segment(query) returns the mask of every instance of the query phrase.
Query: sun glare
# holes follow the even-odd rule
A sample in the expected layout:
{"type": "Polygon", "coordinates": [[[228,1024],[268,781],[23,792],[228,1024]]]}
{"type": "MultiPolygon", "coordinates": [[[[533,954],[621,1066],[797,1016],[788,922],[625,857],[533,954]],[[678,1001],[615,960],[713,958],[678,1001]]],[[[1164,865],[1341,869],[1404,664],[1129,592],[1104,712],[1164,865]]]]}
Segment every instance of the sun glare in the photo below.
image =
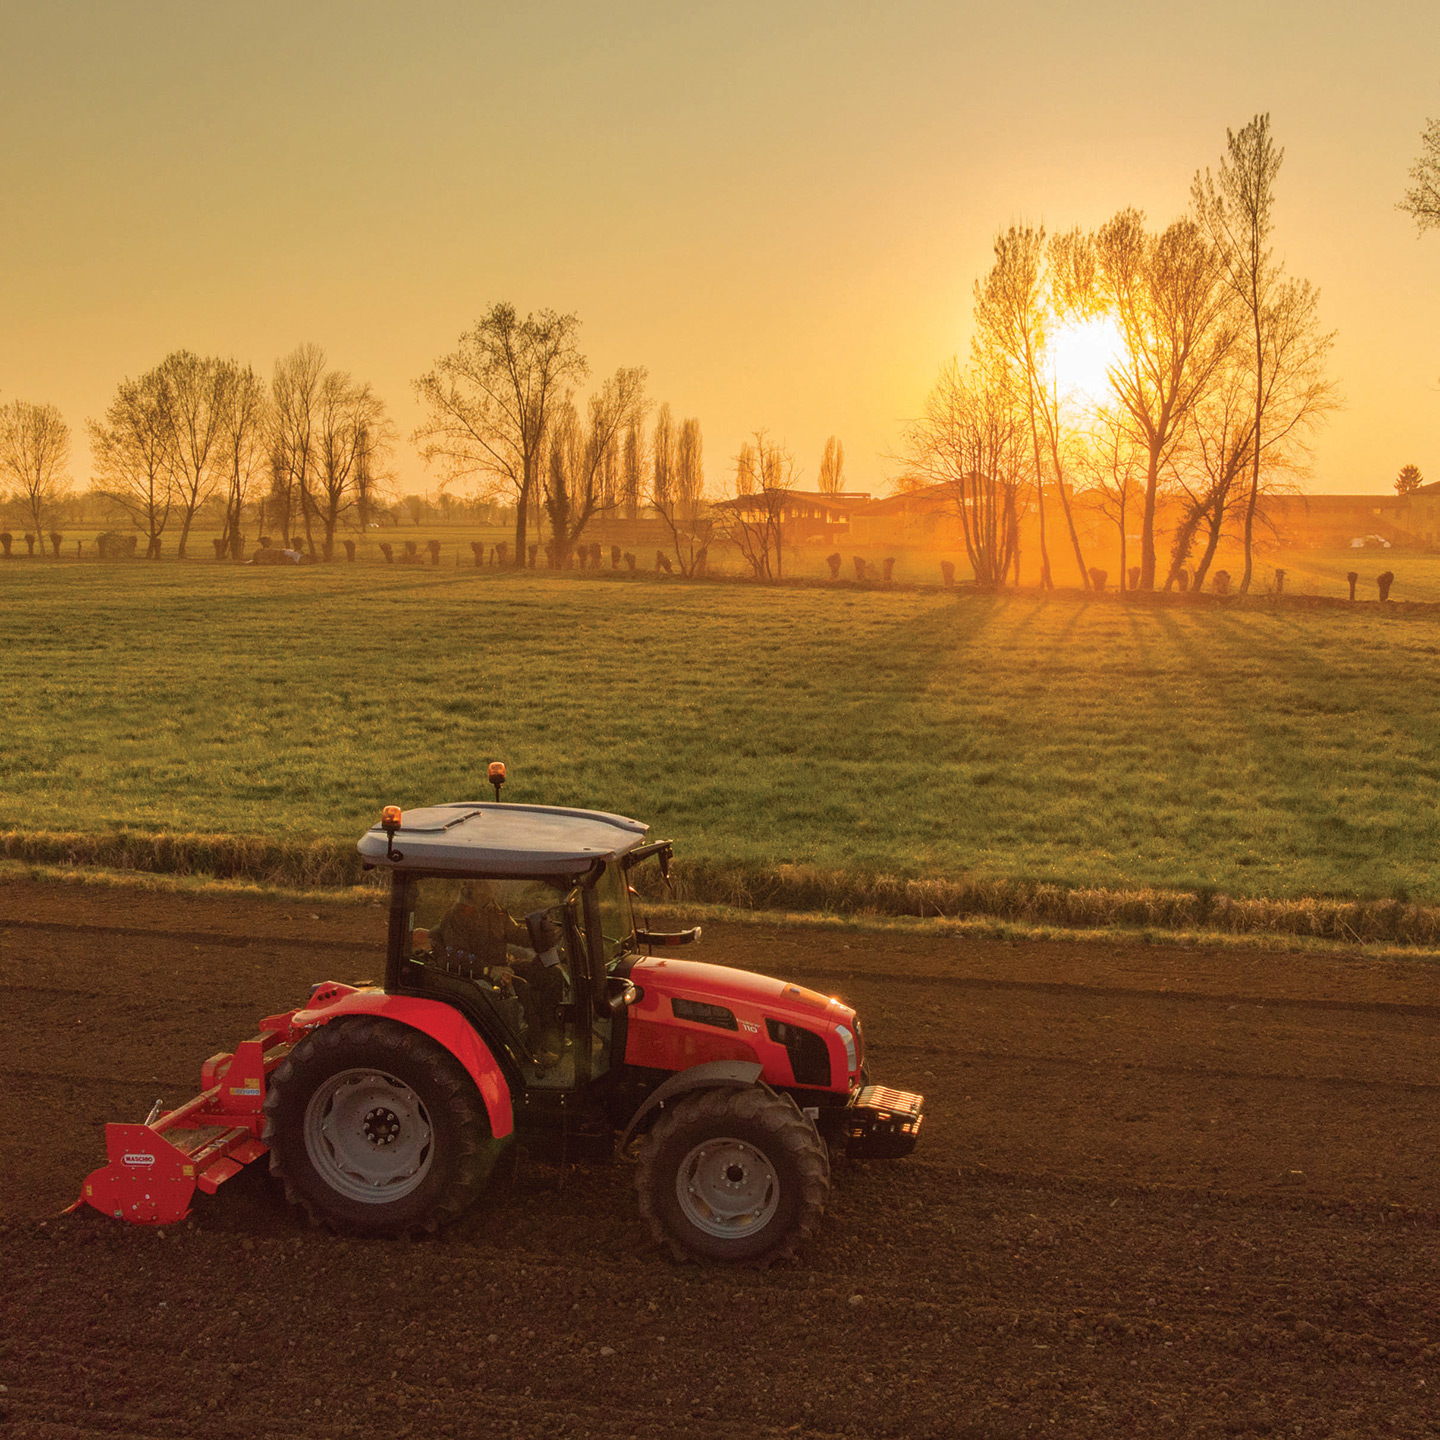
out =
{"type": "Polygon", "coordinates": [[[1101,403],[1109,396],[1112,387],[1107,373],[1121,355],[1122,337],[1113,320],[1107,314],[1081,322],[1069,323],[1057,329],[1050,338],[1050,357],[1052,372],[1061,396],[1083,404],[1094,405],[1101,403]]]}

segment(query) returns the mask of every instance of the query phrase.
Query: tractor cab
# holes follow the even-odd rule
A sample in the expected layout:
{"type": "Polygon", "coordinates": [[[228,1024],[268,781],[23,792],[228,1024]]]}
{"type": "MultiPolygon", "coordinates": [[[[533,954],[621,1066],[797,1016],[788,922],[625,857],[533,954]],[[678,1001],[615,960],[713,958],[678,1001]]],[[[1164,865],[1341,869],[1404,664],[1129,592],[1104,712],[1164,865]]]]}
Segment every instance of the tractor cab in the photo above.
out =
{"type": "MultiPolygon", "coordinates": [[[[439,1000],[460,1010],[488,1043],[515,1094],[575,1091],[604,1075],[623,1052],[623,1013],[636,992],[623,971],[642,943],[634,927],[629,876],[632,866],[653,856],[668,868],[670,845],[644,843],[647,827],[627,818],[592,812],[481,802],[444,805],[406,813],[393,830],[378,824],[360,841],[365,860],[393,869],[385,991],[439,1000]]],[[[664,937],[672,945],[694,937],[686,932],[664,937]]]]}

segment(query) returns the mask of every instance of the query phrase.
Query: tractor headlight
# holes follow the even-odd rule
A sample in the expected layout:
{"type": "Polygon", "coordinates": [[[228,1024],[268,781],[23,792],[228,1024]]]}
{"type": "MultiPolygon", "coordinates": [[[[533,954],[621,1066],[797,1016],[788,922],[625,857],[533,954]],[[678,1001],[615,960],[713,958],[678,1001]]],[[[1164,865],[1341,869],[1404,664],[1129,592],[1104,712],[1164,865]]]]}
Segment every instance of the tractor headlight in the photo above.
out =
{"type": "Polygon", "coordinates": [[[849,1028],[843,1025],[837,1025],[836,1030],[845,1049],[848,1073],[853,1073],[858,1067],[858,1057],[855,1037],[849,1028]]]}

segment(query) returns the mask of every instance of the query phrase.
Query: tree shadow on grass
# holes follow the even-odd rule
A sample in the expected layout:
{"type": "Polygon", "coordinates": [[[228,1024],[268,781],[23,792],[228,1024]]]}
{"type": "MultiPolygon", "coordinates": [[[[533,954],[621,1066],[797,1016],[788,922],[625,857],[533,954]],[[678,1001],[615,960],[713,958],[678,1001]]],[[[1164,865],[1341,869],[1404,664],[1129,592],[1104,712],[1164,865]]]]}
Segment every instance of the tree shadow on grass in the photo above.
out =
{"type": "Polygon", "coordinates": [[[1411,752],[1433,754],[1436,736],[1429,714],[1383,704],[1384,686],[1365,666],[1323,665],[1320,647],[1333,643],[1333,636],[1315,633],[1313,617],[1291,618],[1281,630],[1261,614],[1213,617],[1225,645],[1204,646],[1193,628],[1171,612],[1156,611],[1157,622],[1224,715],[1234,803],[1247,814],[1246,835],[1236,836],[1236,864],[1256,867],[1255,883],[1233,887],[1241,891],[1295,894],[1303,891],[1366,895],[1389,894],[1428,877],[1428,866],[1419,863],[1440,835],[1431,810],[1423,819],[1414,805],[1390,822],[1376,815],[1368,802],[1356,798],[1373,789],[1396,785],[1397,777],[1385,773],[1374,735],[1365,735],[1366,718],[1407,731],[1411,752]],[[1216,662],[1220,649],[1251,659],[1245,667],[1216,662]]]}

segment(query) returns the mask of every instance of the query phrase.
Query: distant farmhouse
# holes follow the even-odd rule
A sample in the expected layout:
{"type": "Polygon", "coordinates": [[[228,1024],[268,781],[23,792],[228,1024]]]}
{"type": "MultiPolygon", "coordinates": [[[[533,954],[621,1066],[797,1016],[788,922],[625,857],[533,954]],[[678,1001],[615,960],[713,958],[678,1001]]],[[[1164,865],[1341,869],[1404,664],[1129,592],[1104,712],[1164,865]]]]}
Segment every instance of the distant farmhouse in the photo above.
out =
{"type": "MultiPolygon", "coordinates": [[[[1285,546],[1327,548],[1440,548],[1440,481],[1422,486],[1408,494],[1307,494],[1267,496],[1263,511],[1277,540],[1285,546]]],[[[962,542],[962,530],[952,492],[945,486],[929,486],[876,499],[855,507],[850,513],[849,540],[858,547],[945,547],[962,542]]],[[[1096,504],[1094,493],[1066,489],[1082,542],[1113,534],[1113,529],[1096,504]]],[[[1047,485],[1046,505],[1060,525],[1059,496],[1047,485]]],[[[1159,524],[1165,528],[1174,502],[1161,498],[1159,524]]],[[[1133,509],[1138,523],[1139,503],[1133,509]]]]}
{"type": "MultiPolygon", "coordinates": [[[[867,492],[827,493],[797,490],[784,492],[780,520],[785,545],[844,545],[868,551],[905,548],[950,549],[963,546],[963,529],[952,489],[935,484],[876,498],[867,492]]],[[[1267,496],[1263,504],[1267,528],[1282,546],[1329,548],[1440,548],[1440,481],[1406,494],[1304,494],[1267,496]]],[[[1080,540],[1084,545],[1108,544],[1115,530],[1093,492],[1065,487],[1080,540]]],[[[754,522],[763,519],[765,503],[759,494],[719,500],[715,507],[754,522]]],[[[1056,527],[1063,527],[1059,494],[1048,484],[1045,488],[1046,509],[1056,527]]],[[[1175,503],[1162,495],[1158,522],[1162,530],[1171,524],[1175,503]]],[[[1036,520],[1032,509],[1023,525],[1027,540],[1036,520]]],[[[1133,513],[1137,530],[1141,503],[1135,499],[1133,513]]]]}
{"type": "Polygon", "coordinates": [[[1267,513],[1281,540],[1289,545],[1334,548],[1394,547],[1427,548],[1440,546],[1440,481],[1422,486],[1407,494],[1314,494],[1272,497],[1266,501],[1267,513]]]}
{"type": "Polygon", "coordinates": [[[932,485],[898,493],[869,502],[853,511],[850,524],[850,539],[858,547],[944,547],[962,543],[963,533],[954,497],[948,486],[932,485]]]}
{"type": "MultiPolygon", "coordinates": [[[[831,493],[795,490],[781,491],[779,520],[784,544],[791,545],[810,543],[831,544],[853,537],[852,516],[874,502],[869,492],[849,492],[831,493]]],[[[761,494],[735,496],[715,503],[715,510],[733,512],[740,519],[756,523],[764,520],[767,503],[761,494]]]]}

